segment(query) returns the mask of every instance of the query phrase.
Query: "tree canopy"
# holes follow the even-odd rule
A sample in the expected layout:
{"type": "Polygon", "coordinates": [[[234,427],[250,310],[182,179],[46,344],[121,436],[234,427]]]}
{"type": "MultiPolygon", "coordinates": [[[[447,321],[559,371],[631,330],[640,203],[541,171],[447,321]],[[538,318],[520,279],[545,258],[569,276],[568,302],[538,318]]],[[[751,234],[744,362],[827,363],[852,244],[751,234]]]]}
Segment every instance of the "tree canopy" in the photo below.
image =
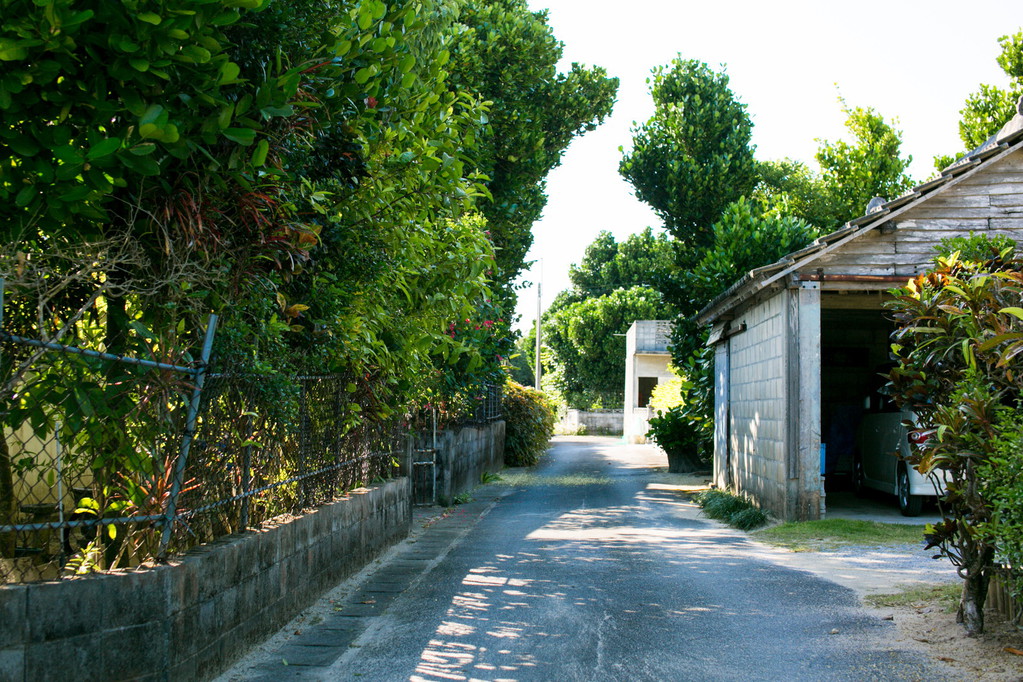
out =
{"type": "Polygon", "coordinates": [[[959,124],[959,133],[967,151],[980,145],[989,137],[997,132],[1016,112],[1016,103],[1023,94],[1023,31],[1018,31],[1014,34],[999,37],[999,41],[1002,51],[996,60],[1010,81],[1007,88],[994,85],[982,84],[977,91],[969,96],[961,112],[962,118],[959,124]]]}
{"type": "MultiPolygon", "coordinates": [[[[531,226],[543,207],[543,179],[573,137],[595,127],[610,111],[618,82],[596,67],[556,71],[562,51],[543,14],[529,11],[525,1],[420,0],[170,0],[153,9],[132,3],[6,0],[0,23],[0,226],[7,246],[3,266],[10,286],[25,254],[36,264],[87,245],[104,244],[106,280],[119,288],[106,290],[107,346],[116,350],[138,322],[151,329],[200,328],[208,311],[222,314],[219,360],[266,372],[348,372],[357,378],[354,399],[373,403],[379,415],[442,394],[452,395],[500,374],[500,358],[509,351],[510,280],[522,269],[531,226]]],[[[89,297],[67,291],[62,300],[71,312],[89,297]]]]}
{"type": "Polygon", "coordinates": [[[619,171],[635,188],[637,198],[651,206],[686,253],[706,246],[709,241],[709,229],[728,204],[752,191],[756,180],[756,168],[751,143],[752,125],[744,105],[731,92],[725,72],[713,72],[704,62],[678,58],[666,66],[653,69],[651,90],[656,113],[633,131],[633,148],[623,156],[619,171]]]}
{"type": "MultiPolygon", "coordinates": [[[[544,344],[549,353],[543,357],[545,384],[558,391],[571,407],[614,406],[621,402],[625,380],[624,334],[636,319],[667,319],[675,314],[673,307],[666,303],[656,284],[669,275],[672,265],[672,245],[669,236],[647,228],[618,242],[610,232],[602,231],[586,249],[583,261],[570,267],[571,287],[559,293],[542,317],[544,344]]],[[[535,328],[528,333],[523,345],[530,364],[535,362],[535,328]]]]}
{"type": "Polygon", "coordinates": [[[588,296],[599,296],[623,288],[642,286],[654,288],[671,271],[672,249],[670,236],[647,227],[641,232],[629,236],[618,243],[610,232],[602,230],[587,248],[581,263],[570,265],[569,276],[575,293],[588,296]]]}
{"type": "Polygon", "coordinates": [[[612,112],[619,79],[608,77],[604,69],[573,64],[566,74],[556,70],[564,50],[547,23],[547,11],[530,12],[526,0],[464,0],[459,13],[458,28],[452,47],[449,84],[453,90],[471,93],[490,103],[487,128],[478,138],[474,152],[474,167],[486,177],[485,184],[490,197],[478,202],[497,250],[497,268],[493,276],[496,289],[513,310],[515,297],[510,285],[523,269],[525,256],[532,243],[531,226],[539,219],[546,203],[545,178],[549,172],[560,164],[562,155],[573,138],[593,129],[612,112]]]}
{"type": "Polygon", "coordinates": [[[666,310],[660,293],[648,287],[636,286],[626,289],[618,289],[607,294],[585,298],[556,312],[544,322],[544,343],[552,352],[552,373],[556,375],[555,385],[571,407],[620,407],[625,381],[625,334],[635,320],[664,319],[666,310]]]}
{"type": "Polygon", "coordinates": [[[656,284],[667,302],[678,311],[671,342],[673,362],[687,376],[687,404],[673,411],[661,428],[686,431],[685,441],[699,442],[705,452],[710,431],[705,427],[712,419],[710,359],[704,347],[706,332],[695,325],[694,315],[742,275],[805,245],[822,230],[830,230],[864,213],[868,201],[875,196],[894,198],[912,185],[905,172],[910,160],[899,157],[901,133],[872,109],[844,107],[852,141],[821,142],[818,153],[819,173],[797,161],[757,162],[751,142],[752,124],[743,105],[729,88],[727,74],[713,71],[701,61],[676,58],[669,66],[654,68],[651,91],[656,111],[651,119],[633,130],[633,150],[624,153],[619,171],[636,189],[636,196],[655,210],[673,236],[674,268],[656,284]]]}

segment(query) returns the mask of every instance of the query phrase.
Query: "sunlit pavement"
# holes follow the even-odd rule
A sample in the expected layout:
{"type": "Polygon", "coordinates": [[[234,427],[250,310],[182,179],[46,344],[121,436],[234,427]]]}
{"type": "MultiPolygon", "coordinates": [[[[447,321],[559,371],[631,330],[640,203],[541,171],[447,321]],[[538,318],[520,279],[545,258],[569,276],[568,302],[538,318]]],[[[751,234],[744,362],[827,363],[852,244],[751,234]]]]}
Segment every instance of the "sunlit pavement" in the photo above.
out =
{"type": "Polygon", "coordinates": [[[893,625],[859,608],[856,592],[806,571],[780,565],[771,551],[748,541],[743,534],[706,520],[679,493],[671,475],[660,472],[664,458],[651,446],[630,446],[610,438],[559,438],[546,461],[533,473],[511,470],[503,482],[476,489],[473,501],[439,517],[420,511],[415,542],[403,543],[373,570],[338,590],[301,622],[275,638],[221,679],[394,680],[764,680],[953,679],[945,670],[894,644],[893,625]]]}

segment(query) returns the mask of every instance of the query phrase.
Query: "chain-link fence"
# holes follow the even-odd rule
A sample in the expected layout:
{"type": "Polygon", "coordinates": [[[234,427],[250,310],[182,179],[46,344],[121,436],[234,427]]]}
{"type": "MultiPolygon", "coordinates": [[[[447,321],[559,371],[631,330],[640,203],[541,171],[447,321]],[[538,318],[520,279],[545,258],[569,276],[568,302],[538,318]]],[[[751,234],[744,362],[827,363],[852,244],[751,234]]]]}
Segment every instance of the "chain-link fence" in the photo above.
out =
{"type": "Polygon", "coordinates": [[[476,397],[475,409],[459,422],[473,424],[486,424],[502,418],[502,386],[498,384],[486,384],[476,397]]]}
{"type": "Polygon", "coordinates": [[[334,499],[353,487],[391,476],[408,448],[408,429],[398,425],[339,428],[360,408],[349,398],[350,378],[341,376],[282,378],[205,373],[216,321],[212,317],[202,358],[161,358],[157,343],[147,359],[111,354],[0,332],[0,359],[5,383],[0,413],[5,435],[0,441],[0,583],[55,579],[77,572],[136,565],[334,499]]]}

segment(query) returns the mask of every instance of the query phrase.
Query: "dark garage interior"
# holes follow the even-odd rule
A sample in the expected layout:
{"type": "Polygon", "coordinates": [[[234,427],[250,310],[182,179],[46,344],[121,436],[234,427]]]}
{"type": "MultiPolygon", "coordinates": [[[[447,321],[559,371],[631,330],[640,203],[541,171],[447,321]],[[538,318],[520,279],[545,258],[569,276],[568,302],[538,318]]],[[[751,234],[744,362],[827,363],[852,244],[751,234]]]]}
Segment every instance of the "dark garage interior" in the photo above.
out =
{"type": "Polygon", "coordinates": [[[890,335],[895,327],[880,308],[871,310],[824,307],[821,312],[821,440],[824,447],[825,491],[832,492],[851,490],[857,431],[870,396],[874,408],[884,402],[878,391],[886,382],[880,375],[890,367],[890,335]]]}

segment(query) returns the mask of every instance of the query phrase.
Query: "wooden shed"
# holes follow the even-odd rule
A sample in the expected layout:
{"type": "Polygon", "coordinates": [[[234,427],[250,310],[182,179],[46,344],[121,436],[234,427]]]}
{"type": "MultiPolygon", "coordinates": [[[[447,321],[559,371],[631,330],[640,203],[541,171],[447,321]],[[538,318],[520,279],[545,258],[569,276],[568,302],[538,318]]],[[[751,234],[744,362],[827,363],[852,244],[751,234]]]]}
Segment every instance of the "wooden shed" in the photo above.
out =
{"type": "Polygon", "coordinates": [[[715,423],[714,482],[748,496],[784,520],[818,519],[826,513],[822,471],[837,477],[851,470],[856,428],[865,398],[883,383],[877,376],[889,359],[889,336],[893,328],[881,311],[887,291],[930,267],[941,239],[971,233],[1008,236],[1023,244],[1023,116],[1021,112],[985,143],[903,197],[871,207],[869,213],[779,261],[746,274],[699,313],[698,322],[712,325],[710,341],[715,350],[715,423]]]}

